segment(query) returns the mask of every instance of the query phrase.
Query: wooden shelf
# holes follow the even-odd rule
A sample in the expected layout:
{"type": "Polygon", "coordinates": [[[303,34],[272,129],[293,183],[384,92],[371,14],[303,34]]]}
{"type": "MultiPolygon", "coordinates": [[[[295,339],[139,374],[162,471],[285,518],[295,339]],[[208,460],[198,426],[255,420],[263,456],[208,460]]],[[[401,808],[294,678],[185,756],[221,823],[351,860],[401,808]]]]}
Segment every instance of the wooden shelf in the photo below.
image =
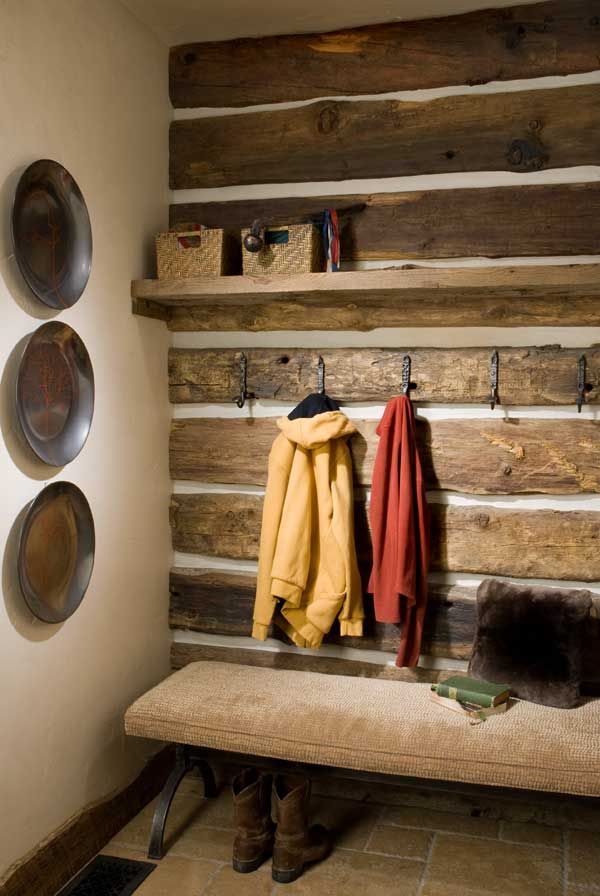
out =
{"type": "Polygon", "coordinates": [[[444,326],[600,326],[600,264],[576,264],[473,268],[442,268],[410,267],[368,271],[308,274],[288,276],[197,278],[177,280],[137,280],[132,283],[133,312],[137,314],[162,319],[174,330],[369,330],[381,327],[444,326]]]}

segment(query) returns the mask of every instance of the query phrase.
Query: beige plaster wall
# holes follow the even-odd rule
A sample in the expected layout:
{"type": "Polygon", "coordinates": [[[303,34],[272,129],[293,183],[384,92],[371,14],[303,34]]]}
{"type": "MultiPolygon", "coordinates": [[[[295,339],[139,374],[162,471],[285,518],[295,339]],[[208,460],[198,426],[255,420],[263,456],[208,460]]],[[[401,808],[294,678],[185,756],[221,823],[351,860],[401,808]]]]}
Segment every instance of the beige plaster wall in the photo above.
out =
{"type": "Polygon", "coordinates": [[[142,765],[149,746],[124,740],[121,715],[129,701],[161,678],[168,671],[167,580],[170,557],[168,522],[168,407],[166,393],[167,333],[164,326],[130,315],[129,279],[151,274],[151,237],[167,221],[167,145],[169,117],[166,47],[117,0],[0,0],[0,421],[0,551],[3,561],[0,631],[0,873],[83,806],[128,783],[142,765]],[[79,304],[58,316],[78,330],[90,352],[96,375],[96,411],[90,438],[80,457],[61,472],[42,467],[21,446],[13,409],[15,346],[50,315],[31,298],[17,271],[9,233],[9,213],[16,181],[27,164],[42,156],[57,159],[73,173],[88,203],[95,238],[92,277],[79,304]],[[60,627],[37,623],[26,611],[14,579],[14,521],[46,482],[69,479],[85,491],[95,516],[97,543],[96,564],[89,592],[76,614],[60,627]]]}
{"type": "Polygon", "coordinates": [[[217,4],[208,5],[202,0],[122,0],[144,22],[148,23],[159,37],[171,46],[189,42],[222,40],[236,37],[318,32],[382,22],[427,18],[465,13],[480,9],[512,6],[518,3],[531,3],[537,0],[370,0],[369,4],[361,0],[348,0],[326,3],[315,0],[263,0],[259,3],[248,0],[222,0],[217,4]]]}

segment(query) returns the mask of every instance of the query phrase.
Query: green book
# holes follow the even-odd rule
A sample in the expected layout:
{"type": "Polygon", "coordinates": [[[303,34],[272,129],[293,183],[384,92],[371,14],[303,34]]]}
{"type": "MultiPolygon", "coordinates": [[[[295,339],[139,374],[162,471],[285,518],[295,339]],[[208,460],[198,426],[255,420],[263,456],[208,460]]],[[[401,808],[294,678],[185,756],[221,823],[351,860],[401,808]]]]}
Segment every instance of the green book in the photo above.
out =
{"type": "Polygon", "coordinates": [[[479,680],[465,676],[456,675],[450,677],[443,682],[431,685],[431,689],[436,691],[438,695],[463,702],[473,703],[483,707],[491,707],[496,706],[507,701],[510,694],[510,686],[506,684],[498,684],[479,680]]]}

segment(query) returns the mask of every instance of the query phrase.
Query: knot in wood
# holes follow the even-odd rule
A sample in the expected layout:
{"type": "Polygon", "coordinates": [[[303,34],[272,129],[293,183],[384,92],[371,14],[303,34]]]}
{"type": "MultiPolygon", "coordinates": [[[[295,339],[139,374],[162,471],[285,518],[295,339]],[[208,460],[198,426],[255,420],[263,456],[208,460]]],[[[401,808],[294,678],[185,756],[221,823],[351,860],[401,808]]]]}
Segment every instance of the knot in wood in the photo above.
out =
{"type": "Polygon", "coordinates": [[[515,50],[524,39],[526,37],[527,31],[526,27],[521,23],[514,23],[511,27],[507,29],[506,44],[507,49],[511,50],[515,50]]]}
{"type": "Polygon", "coordinates": [[[336,105],[329,105],[324,107],[319,114],[317,126],[320,133],[325,134],[331,133],[339,127],[340,114],[336,105]]]}
{"type": "Polygon", "coordinates": [[[488,514],[484,513],[478,513],[475,517],[475,521],[478,528],[483,529],[487,528],[489,526],[490,518],[488,514]]]}
{"type": "Polygon", "coordinates": [[[512,472],[512,468],[509,464],[505,464],[503,467],[503,473],[506,475],[510,475],[512,472]]]}
{"type": "Polygon", "coordinates": [[[548,156],[539,140],[531,138],[529,139],[519,139],[513,140],[508,149],[506,158],[510,166],[523,171],[540,170],[548,160],[548,156]]]}

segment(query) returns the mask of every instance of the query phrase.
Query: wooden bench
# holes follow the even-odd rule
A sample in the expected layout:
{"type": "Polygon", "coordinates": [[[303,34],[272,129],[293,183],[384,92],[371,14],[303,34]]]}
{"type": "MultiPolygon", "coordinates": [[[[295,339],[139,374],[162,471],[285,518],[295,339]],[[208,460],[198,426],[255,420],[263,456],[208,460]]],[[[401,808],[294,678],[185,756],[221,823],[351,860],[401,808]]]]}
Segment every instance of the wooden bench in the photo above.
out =
{"type": "Polygon", "coordinates": [[[587,700],[571,711],[515,701],[508,711],[473,727],[460,715],[444,711],[429,699],[429,685],[271,669],[208,661],[193,663],[178,671],[137,700],[125,713],[125,730],[129,734],[178,744],[177,763],[160,797],[153,822],[149,853],[152,858],[161,858],[164,829],[171,801],[183,776],[196,765],[201,769],[207,798],[215,793],[214,779],[208,760],[214,751],[256,759],[259,764],[275,762],[365,773],[372,779],[381,776],[405,777],[587,796],[600,796],[600,700],[587,700]]]}

